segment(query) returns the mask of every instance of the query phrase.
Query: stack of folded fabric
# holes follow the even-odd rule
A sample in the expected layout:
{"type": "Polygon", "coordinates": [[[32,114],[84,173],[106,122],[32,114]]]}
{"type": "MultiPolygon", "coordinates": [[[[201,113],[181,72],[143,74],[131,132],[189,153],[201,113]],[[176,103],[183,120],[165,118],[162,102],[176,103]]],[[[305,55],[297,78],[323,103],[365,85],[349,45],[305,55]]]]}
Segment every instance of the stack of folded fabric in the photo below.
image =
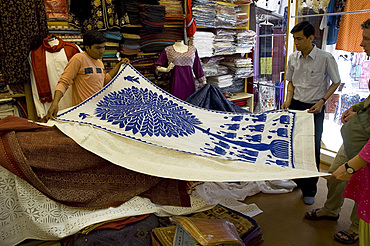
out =
{"type": "Polygon", "coordinates": [[[140,21],[142,25],[146,30],[147,31],[151,33],[158,33],[163,31],[165,22],[165,17],[166,13],[165,6],[161,5],[141,4],[139,5],[140,9],[140,21]]]}
{"type": "Polygon", "coordinates": [[[253,76],[253,68],[252,59],[250,58],[234,57],[228,56],[230,57],[225,57],[225,59],[220,63],[226,66],[228,66],[229,70],[233,73],[235,79],[236,78],[247,78],[253,76]]]}
{"type": "Polygon", "coordinates": [[[237,30],[236,39],[236,53],[241,53],[243,54],[250,53],[254,47],[256,42],[256,33],[252,30],[237,30]]]}
{"type": "Polygon", "coordinates": [[[151,81],[154,80],[155,76],[155,62],[158,57],[158,55],[139,55],[130,58],[130,64],[137,70],[145,77],[149,80],[151,81]]]}
{"type": "Polygon", "coordinates": [[[200,0],[193,0],[192,3],[192,15],[195,20],[197,24],[197,26],[209,27],[213,28],[217,25],[215,25],[216,15],[216,5],[217,5],[216,1],[200,0]]]}
{"type": "Polygon", "coordinates": [[[205,57],[209,57],[213,56],[213,48],[214,36],[215,36],[212,32],[198,31],[197,31],[193,37],[193,46],[197,49],[199,57],[201,58],[205,57]]]}
{"type": "Polygon", "coordinates": [[[165,24],[168,25],[183,25],[184,23],[184,11],[182,5],[183,4],[181,0],[160,0],[159,3],[161,5],[165,6],[165,12],[166,10],[165,19],[165,24]]]}
{"type": "MultiPolygon", "coordinates": [[[[245,92],[245,79],[243,78],[233,78],[232,85],[220,89],[222,93],[226,94],[228,93],[235,94],[237,93],[241,93],[245,92]]],[[[245,106],[246,104],[246,100],[242,100],[239,102],[244,104],[237,104],[237,103],[233,101],[236,105],[241,106],[245,106]]]]}
{"type": "Polygon", "coordinates": [[[48,18],[48,29],[50,34],[53,34],[65,41],[74,43],[80,46],[82,46],[83,41],[82,37],[81,28],[76,27],[72,26],[67,22],[69,21],[63,21],[59,19],[55,19],[49,20],[48,18]]]}
{"type": "Polygon", "coordinates": [[[81,47],[83,44],[83,34],[64,34],[58,33],[57,35],[54,31],[50,33],[52,33],[56,36],[60,38],[64,41],[66,42],[70,42],[75,44],[81,47]]]}
{"type": "Polygon", "coordinates": [[[228,4],[220,2],[219,1],[216,5],[216,16],[215,27],[218,28],[235,28],[236,24],[236,18],[237,20],[235,6],[234,4],[228,4]]]}
{"type": "Polygon", "coordinates": [[[68,17],[67,0],[57,0],[59,1],[51,0],[44,0],[45,7],[46,17],[48,21],[68,21],[68,17]]]}
{"type": "Polygon", "coordinates": [[[121,54],[122,54],[125,56],[134,55],[139,53],[140,51],[140,36],[136,34],[125,33],[121,33],[122,37],[123,35],[123,40],[121,41],[119,50],[121,54]]]}
{"type": "Polygon", "coordinates": [[[127,13],[129,19],[129,23],[133,25],[138,25],[140,24],[139,7],[139,0],[124,0],[126,1],[122,1],[122,2],[127,13]]]}
{"type": "MultiPolygon", "coordinates": [[[[206,77],[220,75],[219,70],[219,62],[225,57],[219,56],[217,56],[213,57],[201,58],[201,63],[204,74],[206,77]]],[[[226,69],[226,73],[222,73],[224,74],[228,73],[226,69]]]]}
{"type": "Polygon", "coordinates": [[[173,28],[167,27],[160,33],[151,33],[147,31],[144,29],[140,30],[140,50],[146,53],[151,53],[155,52],[158,53],[162,52],[164,48],[175,43],[177,39],[178,40],[182,40],[183,38],[183,30],[179,28],[173,28]]]}
{"type": "Polygon", "coordinates": [[[214,29],[213,32],[216,35],[214,40],[218,42],[229,42],[233,43],[235,38],[236,32],[236,30],[226,29],[214,29]]]}
{"type": "Polygon", "coordinates": [[[212,32],[216,35],[214,39],[214,55],[227,55],[234,54],[235,52],[235,45],[234,41],[236,33],[236,31],[235,30],[225,29],[216,29],[212,32]]]}
{"type": "Polygon", "coordinates": [[[207,79],[207,83],[210,83],[220,88],[226,87],[232,85],[233,80],[233,76],[229,74],[225,75],[221,75],[209,77],[207,79]]]}
{"type": "Polygon", "coordinates": [[[230,55],[235,53],[235,47],[232,43],[222,42],[216,42],[213,44],[214,48],[214,55],[230,55]]]}
{"type": "Polygon", "coordinates": [[[122,36],[119,31],[107,31],[103,33],[107,40],[107,42],[105,42],[105,51],[104,51],[102,60],[104,64],[107,71],[108,71],[114,67],[119,61],[119,43],[121,39],[122,41],[122,36]]]}
{"type": "Polygon", "coordinates": [[[236,26],[239,27],[244,27],[248,26],[248,24],[249,18],[247,13],[237,13],[236,16],[236,26]]]}
{"type": "Polygon", "coordinates": [[[116,42],[114,41],[120,42],[118,41],[122,40],[122,36],[119,31],[105,31],[104,34],[105,38],[109,41],[116,42]]]}

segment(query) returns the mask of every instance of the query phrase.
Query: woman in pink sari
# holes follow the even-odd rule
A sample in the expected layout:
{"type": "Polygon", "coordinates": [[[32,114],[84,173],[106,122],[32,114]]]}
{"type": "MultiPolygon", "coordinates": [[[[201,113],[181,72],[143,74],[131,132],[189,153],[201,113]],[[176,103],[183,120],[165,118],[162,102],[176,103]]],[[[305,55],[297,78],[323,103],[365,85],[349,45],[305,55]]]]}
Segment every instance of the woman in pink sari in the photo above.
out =
{"type": "Polygon", "coordinates": [[[349,180],[349,181],[343,194],[343,197],[351,199],[358,203],[357,212],[360,219],[359,228],[359,237],[360,246],[370,245],[370,163],[370,139],[360,152],[353,158],[338,168],[329,178],[335,178],[341,180],[349,180]]]}

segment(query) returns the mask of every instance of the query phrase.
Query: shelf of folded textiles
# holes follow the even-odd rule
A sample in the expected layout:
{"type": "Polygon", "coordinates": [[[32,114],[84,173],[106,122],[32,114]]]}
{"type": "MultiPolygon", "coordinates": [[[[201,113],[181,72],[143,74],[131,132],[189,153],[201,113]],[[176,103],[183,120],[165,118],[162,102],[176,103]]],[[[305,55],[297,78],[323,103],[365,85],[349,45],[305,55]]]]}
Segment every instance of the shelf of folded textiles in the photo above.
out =
{"type": "MultiPolygon", "coordinates": [[[[181,27],[182,29],[183,25],[177,25],[165,24],[164,27],[166,28],[170,27],[174,27],[176,28],[181,27]]],[[[127,24],[129,25],[125,25],[122,27],[126,27],[135,28],[133,27],[139,28],[143,27],[143,26],[139,24],[140,25],[135,25],[127,24]]]]}
{"type": "Polygon", "coordinates": [[[248,26],[244,26],[228,27],[229,28],[221,27],[212,27],[198,26],[197,24],[197,28],[202,29],[211,29],[218,28],[227,29],[242,30],[249,29],[249,27],[248,26]]]}
{"type": "Polygon", "coordinates": [[[15,93],[17,94],[4,93],[0,93],[0,99],[13,98],[24,97],[26,96],[25,94],[15,93]]]}

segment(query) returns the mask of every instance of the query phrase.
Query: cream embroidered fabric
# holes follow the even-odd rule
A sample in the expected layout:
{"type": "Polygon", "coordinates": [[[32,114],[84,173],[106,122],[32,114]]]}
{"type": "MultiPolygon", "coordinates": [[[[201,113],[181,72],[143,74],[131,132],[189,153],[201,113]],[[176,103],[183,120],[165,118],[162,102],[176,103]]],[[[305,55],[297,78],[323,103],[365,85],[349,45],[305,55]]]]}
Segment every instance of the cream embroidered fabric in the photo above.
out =
{"type": "Polygon", "coordinates": [[[305,112],[280,111],[258,114],[239,114],[213,111],[199,108],[177,99],[163,91],[147,80],[130,65],[122,69],[110,84],[81,104],[58,115],[58,120],[48,123],[53,124],[84,148],[116,164],[137,172],[160,177],[194,181],[211,181],[218,182],[274,180],[316,176],[323,176],[316,171],[314,156],[313,125],[313,115],[305,112]]]}

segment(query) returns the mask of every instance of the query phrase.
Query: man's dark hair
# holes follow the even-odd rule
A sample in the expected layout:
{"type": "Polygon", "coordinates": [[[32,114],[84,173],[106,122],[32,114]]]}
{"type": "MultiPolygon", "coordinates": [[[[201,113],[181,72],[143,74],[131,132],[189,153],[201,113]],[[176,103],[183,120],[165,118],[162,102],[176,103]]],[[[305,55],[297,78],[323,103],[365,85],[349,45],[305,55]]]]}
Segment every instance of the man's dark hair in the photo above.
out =
{"type": "Polygon", "coordinates": [[[83,38],[83,43],[84,47],[89,46],[91,46],[95,44],[101,44],[107,41],[103,33],[96,30],[91,30],[84,33],[83,38]]]}
{"type": "Polygon", "coordinates": [[[315,31],[315,30],[314,26],[307,21],[303,21],[294,26],[290,33],[292,34],[295,33],[302,31],[303,31],[304,36],[307,38],[311,36],[312,34],[314,37],[315,31]]]}
{"type": "Polygon", "coordinates": [[[361,24],[361,28],[364,29],[370,29],[370,19],[367,20],[361,24]]]}

